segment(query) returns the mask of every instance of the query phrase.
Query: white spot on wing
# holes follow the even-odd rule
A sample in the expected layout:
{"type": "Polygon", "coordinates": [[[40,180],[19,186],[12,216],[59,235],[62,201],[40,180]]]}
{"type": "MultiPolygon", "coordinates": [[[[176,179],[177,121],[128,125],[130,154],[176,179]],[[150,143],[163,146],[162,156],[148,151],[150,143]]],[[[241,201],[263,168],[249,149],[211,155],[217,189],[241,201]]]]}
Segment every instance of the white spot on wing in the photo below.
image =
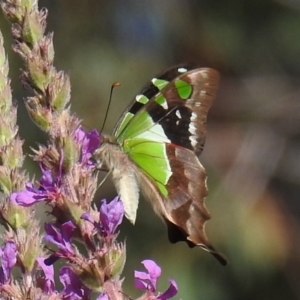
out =
{"type": "Polygon", "coordinates": [[[178,126],[180,121],[178,119],[176,122],[177,127],[178,126]]]}
{"type": "Polygon", "coordinates": [[[196,147],[197,143],[196,136],[190,136],[189,138],[191,142],[191,145],[194,147],[196,147]]]}
{"type": "Polygon", "coordinates": [[[192,113],[190,119],[192,122],[196,120],[197,118],[197,114],[193,112],[192,113]]]}
{"type": "Polygon", "coordinates": [[[157,78],[153,78],[151,81],[155,86],[155,82],[157,81],[157,78]]]}
{"type": "Polygon", "coordinates": [[[184,73],[187,72],[187,69],[182,67],[183,68],[178,68],[178,72],[180,73],[184,73]]]}
{"type": "Polygon", "coordinates": [[[168,105],[166,100],[165,99],[162,103],[158,103],[166,110],[168,109],[168,105]]]}
{"type": "Polygon", "coordinates": [[[193,122],[192,121],[189,125],[189,132],[193,135],[197,134],[196,133],[196,128],[193,122]]]}
{"type": "Polygon", "coordinates": [[[175,113],[178,118],[181,119],[182,118],[181,114],[179,110],[176,110],[176,113],[175,113]]]}

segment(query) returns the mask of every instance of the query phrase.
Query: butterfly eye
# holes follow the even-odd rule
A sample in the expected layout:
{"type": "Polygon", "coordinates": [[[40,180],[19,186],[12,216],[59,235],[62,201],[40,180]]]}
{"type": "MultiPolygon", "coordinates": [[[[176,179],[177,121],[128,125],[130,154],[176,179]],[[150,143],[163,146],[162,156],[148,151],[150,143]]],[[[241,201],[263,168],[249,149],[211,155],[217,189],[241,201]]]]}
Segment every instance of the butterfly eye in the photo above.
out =
{"type": "Polygon", "coordinates": [[[102,157],[102,148],[100,148],[96,150],[93,155],[91,159],[93,165],[94,165],[96,169],[100,170],[107,171],[108,168],[106,167],[105,169],[105,165],[101,157],[102,157]]]}
{"type": "Polygon", "coordinates": [[[101,134],[101,136],[100,147],[96,150],[94,152],[90,160],[95,167],[96,169],[107,172],[112,168],[112,162],[110,159],[110,153],[117,146],[117,142],[116,137],[103,134],[101,134]]]}

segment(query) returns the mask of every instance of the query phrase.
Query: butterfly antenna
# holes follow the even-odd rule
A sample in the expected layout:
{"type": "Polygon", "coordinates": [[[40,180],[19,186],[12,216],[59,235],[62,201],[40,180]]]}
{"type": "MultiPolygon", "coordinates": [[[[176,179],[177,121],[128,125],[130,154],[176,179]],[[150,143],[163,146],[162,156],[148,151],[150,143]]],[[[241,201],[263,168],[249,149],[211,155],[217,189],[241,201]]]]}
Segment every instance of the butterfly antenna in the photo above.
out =
{"type": "Polygon", "coordinates": [[[109,170],[106,174],[102,181],[98,184],[97,189],[102,186],[102,185],[106,180],[110,174],[111,174],[112,170],[109,170]]]}
{"type": "Polygon", "coordinates": [[[117,87],[121,85],[119,82],[116,82],[112,84],[110,91],[109,101],[108,104],[105,115],[102,127],[100,131],[101,133],[103,130],[107,119],[108,113],[110,106],[112,98],[112,94],[115,87],[117,87]]]}

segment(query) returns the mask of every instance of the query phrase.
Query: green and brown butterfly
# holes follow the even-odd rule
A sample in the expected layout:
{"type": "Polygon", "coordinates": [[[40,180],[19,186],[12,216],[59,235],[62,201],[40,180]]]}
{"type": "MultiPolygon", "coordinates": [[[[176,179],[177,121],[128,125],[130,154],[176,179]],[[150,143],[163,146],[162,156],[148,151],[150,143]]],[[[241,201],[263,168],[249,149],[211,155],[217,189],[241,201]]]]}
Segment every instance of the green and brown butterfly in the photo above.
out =
{"type": "Polygon", "coordinates": [[[117,123],[111,136],[103,135],[101,145],[94,155],[98,168],[110,172],[120,198],[123,202],[126,217],[134,224],[136,219],[140,190],[145,197],[149,199],[155,211],[166,223],[170,242],[186,241],[190,247],[198,246],[212,254],[221,264],[226,265],[227,261],[225,257],[214,249],[210,243],[205,233],[205,222],[211,218],[203,202],[208,193],[205,170],[198,158],[202,151],[205,143],[207,114],[215,98],[219,80],[219,75],[217,71],[207,68],[197,68],[187,65],[183,65],[172,68],[153,79],[135,98],[125,111],[117,123]]]}

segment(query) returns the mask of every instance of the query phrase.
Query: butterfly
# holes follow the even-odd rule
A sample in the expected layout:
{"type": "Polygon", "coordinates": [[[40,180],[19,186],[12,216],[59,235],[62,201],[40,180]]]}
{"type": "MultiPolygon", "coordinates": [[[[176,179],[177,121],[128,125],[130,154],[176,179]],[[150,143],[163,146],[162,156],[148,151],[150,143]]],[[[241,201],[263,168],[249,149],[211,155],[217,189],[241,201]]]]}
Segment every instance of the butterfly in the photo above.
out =
{"type": "Polygon", "coordinates": [[[94,154],[98,169],[110,171],[117,191],[124,205],[125,216],[134,224],[136,219],[140,191],[151,203],[155,211],[166,222],[170,243],[185,241],[191,247],[198,246],[212,254],[221,264],[226,265],[227,261],[223,255],[215,250],[209,241],[205,233],[205,222],[210,219],[210,215],[205,206],[204,201],[208,193],[205,170],[198,158],[203,149],[206,135],[206,123],[207,115],[216,95],[219,81],[219,75],[217,71],[207,68],[197,68],[187,65],[183,65],[172,68],[151,80],[135,98],[122,115],[115,127],[112,135],[103,135],[101,144],[94,154]]]}

